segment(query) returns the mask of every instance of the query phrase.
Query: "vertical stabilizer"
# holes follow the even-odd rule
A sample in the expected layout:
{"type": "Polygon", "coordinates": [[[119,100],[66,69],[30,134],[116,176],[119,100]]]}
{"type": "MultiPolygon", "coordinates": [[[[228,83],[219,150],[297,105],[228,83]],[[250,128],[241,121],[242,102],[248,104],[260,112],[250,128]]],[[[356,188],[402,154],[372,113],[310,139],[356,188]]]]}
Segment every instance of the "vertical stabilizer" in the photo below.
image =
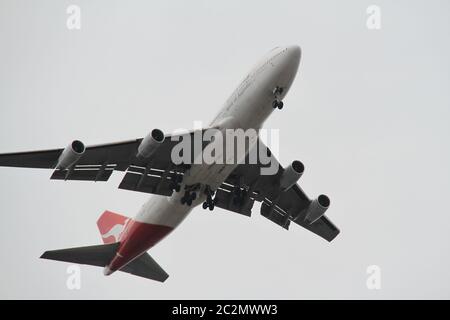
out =
{"type": "Polygon", "coordinates": [[[127,217],[110,211],[106,211],[98,218],[97,225],[103,241],[106,244],[114,243],[119,241],[122,233],[126,225],[130,219],[127,217]]]}

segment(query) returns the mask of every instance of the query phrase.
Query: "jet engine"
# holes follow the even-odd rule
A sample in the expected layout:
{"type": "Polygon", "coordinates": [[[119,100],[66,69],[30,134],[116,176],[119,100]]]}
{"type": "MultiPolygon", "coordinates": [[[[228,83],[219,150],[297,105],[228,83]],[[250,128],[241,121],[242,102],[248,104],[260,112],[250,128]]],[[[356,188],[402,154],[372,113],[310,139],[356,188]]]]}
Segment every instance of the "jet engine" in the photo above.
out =
{"type": "Polygon", "coordinates": [[[138,148],[138,151],[137,156],[141,158],[149,158],[158,148],[164,141],[165,140],[165,136],[163,132],[161,130],[157,129],[153,129],[150,134],[149,134],[143,139],[138,148]]]}
{"type": "Polygon", "coordinates": [[[72,166],[81,158],[85,151],[85,147],[83,143],[79,140],[75,140],[65,148],[61,154],[58,160],[58,162],[56,168],[62,170],[70,168],[72,166]]]}
{"type": "Polygon", "coordinates": [[[306,211],[305,220],[307,223],[311,224],[313,223],[322,217],[328,208],[330,204],[330,199],[325,195],[320,195],[315,199],[311,202],[306,211]]]}
{"type": "Polygon", "coordinates": [[[299,179],[302,175],[304,171],[304,166],[301,161],[295,160],[286,168],[281,176],[280,181],[280,186],[283,191],[286,191],[292,187],[299,179]]]}

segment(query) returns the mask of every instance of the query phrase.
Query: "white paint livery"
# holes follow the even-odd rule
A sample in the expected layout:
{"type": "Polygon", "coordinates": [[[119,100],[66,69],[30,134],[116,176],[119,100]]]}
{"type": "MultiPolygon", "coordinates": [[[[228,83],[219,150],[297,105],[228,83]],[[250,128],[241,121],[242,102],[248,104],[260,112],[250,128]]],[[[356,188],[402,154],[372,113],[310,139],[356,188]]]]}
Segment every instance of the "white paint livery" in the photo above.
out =
{"type": "MultiPolygon", "coordinates": [[[[232,94],[214,120],[210,123],[210,127],[221,129],[259,129],[274,109],[272,105],[274,97],[273,89],[280,86],[284,90],[277,96],[280,100],[284,98],[291,86],[297,73],[301,55],[300,46],[276,47],[259,63],[254,67],[232,94]]],[[[205,201],[206,197],[201,189],[191,206],[186,206],[181,203],[182,192],[173,193],[171,197],[153,195],[142,207],[135,218],[135,220],[143,223],[167,226],[173,228],[177,227],[186,217],[194,207],[205,201]]],[[[217,164],[207,165],[194,165],[185,175],[181,189],[185,186],[200,182],[204,185],[209,185],[213,189],[217,188],[235,168],[238,164],[217,164]]],[[[251,141],[256,144],[256,137],[251,141]]]]}

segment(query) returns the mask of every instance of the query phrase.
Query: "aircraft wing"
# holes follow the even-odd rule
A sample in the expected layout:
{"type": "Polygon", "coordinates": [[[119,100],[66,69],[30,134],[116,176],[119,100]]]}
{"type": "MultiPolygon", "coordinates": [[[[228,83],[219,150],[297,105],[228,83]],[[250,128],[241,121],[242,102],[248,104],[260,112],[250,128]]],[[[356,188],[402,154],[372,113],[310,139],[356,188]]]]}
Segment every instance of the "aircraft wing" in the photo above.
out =
{"type": "Polygon", "coordinates": [[[293,222],[329,241],[333,240],[340,232],[338,228],[324,215],[312,223],[307,220],[308,211],[313,201],[305,194],[298,184],[294,184],[291,188],[286,191],[282,191],[280,184],[280,178],[285,170],[264,144],[260,143],[267,151],[273,161],[278,167],[276,174],[270,175],[261,175],[261,168],[270,166],[261,164],[259,160],[257,164],[249,164],[248,158],[243,163],[238,166],[216,192],[216,206],[235,212],[249,216],[251,215],[251,211],[254,201],[262,202],[261,207],[261,214],[268,219],[286,229],[289,229],[290,223],[293,222]]]}
{"type": "MultiPolygon", "coordinates": [[[[174,187],[173,181],[181,175],[188,169],[189,165],[174,165],[171,159],[172,149],[181,137],[174,140],[169,134],[152,155],[144,159],[137,156],[139,147],[143,140],[142,138],[127,141],[86,147],[82,155],[72,165],[59,169],[58,164],[63,154],[68,148],[4,154],[0,154],[0,166],[54,169],[51,179],[64,180],[107,181],[114,170],[127,171],[118,188],[130,190],[169,196],[173,193],[174,187]]],[[[216,206],[245,215],[250,216],[254,201],[262,202],[260,214],[286,229],[290,226],[291,221],[330,241],[337,236],[339,230],[324,214],[312,223],[307,221],[308,209],[313,203],[297,184],[286,191],[282,191],[280,187],[280,178],[285,170],[265,145],[261,144],[266,149],[271,158],[271,163],[275,163],[278,169],[275,175],[261,175],[261,168],[269,166],[263,164],[258,160],[256,164],[250,164],[247,158],[243,164],[239,164],[217,191],[215,196],[216,206]],[[241,196],[235,197],[236,190],[241,196]]],[[[183,134],[192,136],[195,132],[188,132],[183,134]]],[[[191,154],[195,157],[195,149],[191,154]]]]}
{"type": "MultiPolygon", "coordinates": [[[[174,165],[171,159],[171,152],[173,147],[183,135],[194,135],[193,131],[177,135],[165,135],[164,141],[158,144],[157,149],[151,156],[144,158],[137,156],[143,138],[126,141],[85,147],[82,146],[83,152],[81,156],[69,166],[60,168],[58,165],[61,161],[64,152],[76,143],[82,143],[77,141],[65,148],[48,150],[14,153],[0,154],[0,166],[49,169],[54,169],[51,179],[62,180],[107,181],[111,175],[113,171],[127,171],[119,187],[123,189],[166,195],[172,195],[173,189],[170,183],[174,175],[181,174],[188,168],[184,165],[174,165]],[[171,139],[178,135],[177,139],[171,139]]],[[[69,158],[74,155],[70,153],[69,158]]]]}
{"type": "MultiPolygon", "coordinates": [[[[130,161],[136,153],[137,147],[142,139],[107,144],[87,147],[81,157],[73,167],[60,170],[55,170],[50,179],[79,180],[106,181],[110,176],[113,170],[118,170],[123,171],[127,168],[130,161]]],[[[55,169],[57,165],[64,148],[58,149],[14,153],[0,154],[0,166],[34,168],[55,169]]]]}

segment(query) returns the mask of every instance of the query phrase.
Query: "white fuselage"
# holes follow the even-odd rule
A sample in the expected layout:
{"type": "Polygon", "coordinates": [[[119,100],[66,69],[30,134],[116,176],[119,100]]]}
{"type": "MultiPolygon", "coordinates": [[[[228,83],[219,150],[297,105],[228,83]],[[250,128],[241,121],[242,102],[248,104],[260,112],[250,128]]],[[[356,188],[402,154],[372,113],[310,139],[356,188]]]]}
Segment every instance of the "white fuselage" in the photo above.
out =
{"type": "MultiPolygon", "coordinates": [[[[260,129],[264,122],[273,111],[272,103],[274,99],[273,88],[282,87],[284,91],[277,97],[282,100],[291,86],[298,69],[301,53],[299,46],[290,46],[288,47],[278,47],[269,52],[260,63],[255,66],[240,84],[227,101],[221,110],[209,126],[221,129],[260,129]]],[[[154,195],[143,205],[134,220],[144,223],[167,226],[174,228],[185,218],[194,207],[206,200],[203,192],[199,192],[197,198],[190,206],[181,203],[182,191],[173,193],[170,197],[154,195]]],[[[187,185],[198,183],[209,186],[214,190],[225,180],[238,164],[195,164],[185,173],[181,190],[187,185]]]]}

